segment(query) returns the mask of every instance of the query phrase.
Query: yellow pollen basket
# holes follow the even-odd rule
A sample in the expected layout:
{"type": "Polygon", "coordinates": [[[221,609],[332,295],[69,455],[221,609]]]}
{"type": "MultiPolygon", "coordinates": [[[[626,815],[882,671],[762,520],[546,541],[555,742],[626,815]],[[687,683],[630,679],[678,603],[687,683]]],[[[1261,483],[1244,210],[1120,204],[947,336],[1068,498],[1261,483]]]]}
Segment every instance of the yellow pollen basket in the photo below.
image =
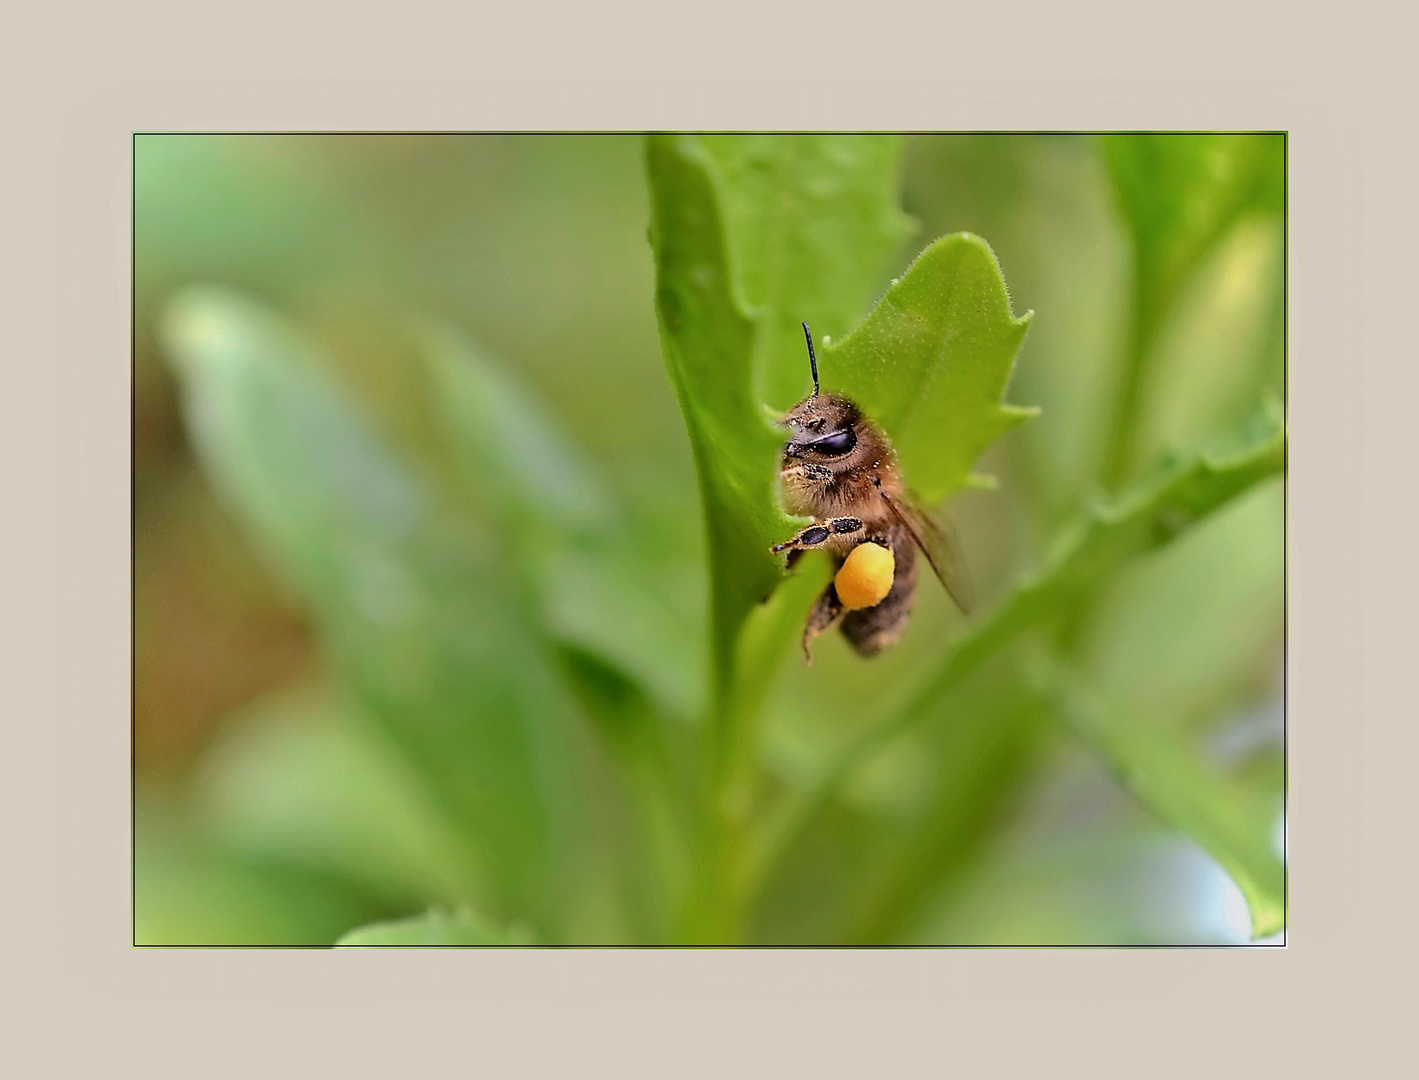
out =
{"type": "Polygon", "coordinates": [[[847,611],[873,607],[883,600],[891,589],[895,567],[895,560],[892,552],[878,543],[861,543],[851,551],[836,576],[834,583],[839,600],[847,611]]]}

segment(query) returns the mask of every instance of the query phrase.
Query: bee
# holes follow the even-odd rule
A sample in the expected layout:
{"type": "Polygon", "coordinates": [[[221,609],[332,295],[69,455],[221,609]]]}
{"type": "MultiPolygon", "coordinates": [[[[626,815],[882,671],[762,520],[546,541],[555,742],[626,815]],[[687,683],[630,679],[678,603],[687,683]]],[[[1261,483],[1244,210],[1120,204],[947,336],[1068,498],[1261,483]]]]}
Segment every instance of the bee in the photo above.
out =
{"type": "Polygon", "coordinates": [[[780,423],[791,432],[780,457],[780,484],[786,511],[814,519],[793,537],[770,548],[776,554],[786,553],[790,569],[805,550],[829,551],[840,576],[847,558],[860,544],[875,543],[891,553],[892,559],[852,560],[886,565],[891,576],[890,590],[875,604],[850,611],[839,597],[838,582],[830,583],[809,612],[801,641],[806,663],[812,664],[811,643],[816,636],[840,624],[842,633],[861,656],[872,656],[896,643],[904,631],[914,603],[918,569],[916,556],[919,549],[962,613],[969,614],[974,605],[971,587],[953,531],[924,511],[908,490],[889,439],[853,402],[832,393],[821,393],[811,331],[803,323],[813,380],[813,394],[789,410],[780,423]]]}

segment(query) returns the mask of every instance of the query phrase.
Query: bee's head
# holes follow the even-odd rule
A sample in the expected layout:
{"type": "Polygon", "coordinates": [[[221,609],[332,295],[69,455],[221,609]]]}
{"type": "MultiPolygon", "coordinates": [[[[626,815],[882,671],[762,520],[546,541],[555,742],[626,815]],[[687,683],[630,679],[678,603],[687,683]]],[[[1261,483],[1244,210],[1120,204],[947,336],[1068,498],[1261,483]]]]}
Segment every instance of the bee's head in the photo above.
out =
{"type": "Polygon", "coordinates": [[[820,393],[817,367],[810,328],[805,321],[803,328],[807,345],[814,388],[812,394],[789,411],[782,422],[792,433],[784,448],[784,464],[796,459],[815,463],[846,462],[858,444],[862,418],[858,409],[849,401],[836,395],[820,393]]]}
{"type": "Polygon", "coordinates": [[[825,464],[847,458],[857,446],[861,429],[861,413],[851,402],[834,394],[815,393],[788,412],[782,423],[792,433],[784,448],[785,460],[796,459],[825,464]]]}

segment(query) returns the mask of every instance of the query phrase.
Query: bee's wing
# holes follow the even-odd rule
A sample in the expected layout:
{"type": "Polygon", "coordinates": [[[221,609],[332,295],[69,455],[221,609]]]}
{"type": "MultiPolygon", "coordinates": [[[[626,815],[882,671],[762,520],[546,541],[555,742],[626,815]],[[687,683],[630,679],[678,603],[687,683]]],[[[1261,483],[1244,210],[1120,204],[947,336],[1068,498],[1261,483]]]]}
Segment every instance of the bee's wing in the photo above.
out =
{"type": "Polygon", "coordinates": [[[893,497],[879,487],[878,491],[896,518],[902,523],[926,557],[933,571],[962,612],[968,615],[973,611],[975,603],[974,592],[954,526],[948,521],[939,521],[919,508],[913,501],[893,497]]]}

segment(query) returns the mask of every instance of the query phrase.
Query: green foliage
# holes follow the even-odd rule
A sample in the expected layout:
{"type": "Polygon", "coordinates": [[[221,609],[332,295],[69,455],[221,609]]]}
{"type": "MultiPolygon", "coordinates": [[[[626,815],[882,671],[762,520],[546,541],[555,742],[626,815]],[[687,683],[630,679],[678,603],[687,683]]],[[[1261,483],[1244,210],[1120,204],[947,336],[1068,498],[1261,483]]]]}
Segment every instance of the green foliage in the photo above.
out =
{"type": "Polygon", "coordinates": [[[750,609],[769,595],[781,576],[780,564],[768,549],[795,528],[778,504],[775,492],[775,462],[781,441],[754,395],[755,325],[733,272],[713,162],[701,142],[690,136],[656,136],[648,144],[652,212],[651,241],[657,263],[656,304],[666,362],[678,396],[698,466],[711,569],[717,691],[726,693],[736,633],[750,609]]]}
{"type": "MultiPolygon", "coordinates": [[[[862,770],[885,745],[933,716],[943,700],[967,678],[1029,632],[1068,616],[1089,594],[1130,562],[1172,540],[1261,481],[1281,472],[1285,444],[1277,416],[1268,408],[1258,418],[1259,432],[1246,444],[1216,458],[1203,455],[1173,463],[1114,502],[1091,509],[1064,531],[1045,567],[1019,584],[1003,603],[950,646],[934,668],[891,718],[845,748],[824,772],[816,786],[783,806],[765,831],[760,864],[773,864],[805,832],[854,773],[862,770]]],[[[1259,927],[1272,925],[1276,893],[1247,892],[1259,927]]],[[[1169,751],[1158,749],[1139,725],[1131,735],[1140,752],[1166,759],[1169,751]]],[[[1178,821],[1165,797],[1165,806],[1155,807],[1162,817],[1186,829],[1199,818],[1178,821]]],[[[1205,844],[1225,863],[1230,863],[1211,843],[1215,831],[1202,821],[1205,844]]],[[[1152,805],[1152,787],[1135,787],[1140,798],[1152,805]]],[[[1102,750],[1115,765],[1117,740],[1102,750]]]]}
{"type": "Polygon", "coordinates": [[[848,396],[875,418],[892,438],[910,482],[925,501],[936,504],[968,482],[971,467],[991,442],[1038,411],[1000,403],[1031,316],[1012,318],[1006,285],[992,251],[980,238],[964,234],[942,238],[925,250],[856,331],[826,352],[822,362],[827,388],[848,396]]]}
{"type": "Polygon", "coordinates": [[[1048,667],[1043,678],[1049,699],[1071,730],[1103,759],[1128,789],[1165,821],[1191,835],[1219,861],[1241,888],[1251,914],[1253,937],[1271,936],[1285,925],[1284,869],[1277,853],[1271,827],[1281,801],[1233,780],[1205,761],[1197,749],[1175,733],[1139,718],[1120,715],[1068,674],[1048,667]]]}
{"type": "MultiPolygon", "coordinates": [[[[799,397],[805,389],[803,351],[788,346],[787,321],[821,313],[820,325],[848,326],[861,304],[872,254],[891,250],[904,228],[891,196],[894,147],[881,141],[833,137],[797,139],[652,137],[648,157],[653,212],[652,241],[657,257],[657,304],[666,359],[694,445],[710,542],[711,587],[715,614],[717,716],[712,717],[705,848],[700,860],[706,888],[735,892],[736,861],[734,823],[726,804],[740,800],[754,727],[755,675],[745,679],[737,667],[739,637],[754,606],[766,599],[782,574],[779,562],[767,549],[796,529],[779,507],[773,481],[782,438],[767,421],[755,387],[790,383],[781,375],[797,352],[799,397]],[[827,269],[853,263],[859,268],[807,303],[796,296],[827,269]]],[[[909,477],[937,500],[964,482],[970,466],[992,439],[1032,413],[999,405],[1027,322],[1012,318],[1004,282],[990,250],[975,237],[947,237],[927,250],[840,347],[824,351],[823,374],[827,387],[853,395],[899,444],[909,477]]],[[[798,618],[761,619],[752,649],[777,656],[798,618]]],[[[718,895],[706,901],[731,922],[710,932],[735,933],[734,897],[718,895]]],[[[800,595],[780,613],[799,617],[812,596],[800,595]]]]}
{"type": "MultiPolygon", "coordinates": [[[[1266,754],[1218,755],[1217,733],[1259,694],[1253,669],[1275,655],[1279,560],[1275,479],[1284,474],[1285,428],[1274,402],[1233,426],[1232,406],[1191,406],[1221,430],[1169,417],[1180,452],[1152,461],[1144,427],[1159,334],[1214,251],[1282,201],[1281,140],[1268,136],[1122,136],[1090,141],[977,141],[944,164],[992,176],[993,219],[921,213],[932,241],[907,262],[902,140],[893,136],[655,136],[644,143],[651,245],[642,265],[616,273],[638,293],[648,341],[652,312],[698,481],[699,516],[681,445],[658,431],[667,411],[628,384],[598,398],[597,336],[549,350],[556,362],[516,363],[511,305],[533,326],[580,289],[604,289],[591,254],[568,254],[581,278],[511,289],[488,267],[469,270],[500,310],[480,324],[448,314],[458,268],[420,269],[444,231],[464,237],[453,250],[493,250],[498,218],[468,223],[458,195],[447,222],[410,225],[419,259],[402,246],[386,268],[401,284],[375,313],[345,279],[317,304],[295,285],[374,259],[374,232],[342,230],[337,202],[323,202],[308,228],[320,252],[282,238],[270,268],[221,203],[294,231],[303,189],[227,158],[205,208],[173,176],[202,167],[202,147],[168,147],[139,163],[140,292],[163,296],[162,350],[178,377],[189,439],[224,504],[294,591],[317,628],[326,667],[310,686],[250,708],[208,752],[179,812],[144,812],[138,843],[138,941],[392,945],[722,942],[871,944],[1000,939],[969,907],[989,882],[1038,881],[1040,918],[1014,922],[1044,940],[1109,939],[1049,907],[1082,870],[1052,847],[1039,865],[1009,831],[1069,740],[1112,776],[1143,813],[1131,837],[1168,827],[1204,848],[1241,888],[1258,938],[1284,928],[1284,874],[1272,848],[1281,782],[1266,754]],[[865,664],[829,640],[811,673],[785,661],[830,567],[811,557],[789,575],[768,548],[800,527],[776,500],[777,413],[809,391],[802,321],[818,336],[823,387],[855,399],[895,440],[909,483],[931,505],[988,483],[974,472],[984,454],[1000,489],[963,494],[957,508],[991,603],[964,624],[925,579],[911,631],[894,653],[865,664]],[[999,439],[1038,410],[1005,403],[1007,395],[1046,406],[1033,431],[1095,391],[1030,382],[1032,334],[1010,392],[1030,316],[1015,317],[1001,265],[1044,320],[1065,320],[1068,291],[1041,292],[1022,235],[998,214],[1028,198],[1023,171],[989,158],[1005,145],[1044,162],[1099,149],[1100,203],[1116,202],[1133,256],[1132,297],[1107,312],[1125,328],[1118,386],[1093,404],[1110,421],[1094,497],[1038,490],[1052,437],[999,439]],[[213,257],[181,238],[204,228],[219,236],[213,257]],[[293,320],[253,296],[280,294],[293,320]],[[223,282],[172,294],[172,284],[197,279],[223,282]],[[1227,619],[1226,655],[1207,645],[1227,619]]],[[[568,219],[596,215],[584,195],[551,195],[507,159],[493,207],[528,215],[523,237],[541,236],[543,207],[566,203],[568,219]]],[[[580,154],[577,176],[631,173],[604,143],[528,139],[527,161],[580,154]]],[[[1250,338],[1230,351],[1250,403],[1272,377],[1250,338]]],[[[989,896],[989,909],[1028,910],[1028,895],[989,896]]]]}
{"type": "Polygon", "coordinates": [[[1284,141],[1281,135],[1254,136],[1219,134],[1110,135],[1104,138],[1104,152],[1122,214],[1134,248],[1140,305],[1149,326],[1161,318],[1181,283],[1211,246],[1223,237],[1239,216],[1250,209],[1278,211],[1284,198],[1284,141]]]}
{"type": "Polygon", "coordinates": [[[371,924],[349,932],[335,942],[338,947],[417,946],[480,946],[523,945],[532,943],[524,936],[496,930],[488,926],[471,911],[465,908],[450,912],[436,909],[422,915],[395,921],[371,924]]]}
{"type": "Polygon", "coordinates": [[[519,610],[512,584],[485,542],[459,523],[323,376],[308,349],[265,310],[226,292],[203,289],[175,300],[166,325],[168,346],[185,383],[189,428],[210,475],[301,593],[322,626],[335,665],[359,704],[421,769],[437,797],[477,851],[481,881],[478,898],[491,912],[524,915],[554,934],[579,830],[567,701],[519,610]]]}
{"type": "MultiPolygon", "coordinates": [[[[658,301],[668,362],[697,452],[707,521],[711,522],[712,580],[724,638],[731,640],[753,602],[763,599],[778,579],[778,563],[766,550],[795,528],[779,509],[771,481],[781,442],[752,396],[758,382],[786,382],[781,375],[756,380],[756,369],[797,370],[798,398],[807,387],[801,335],[785,333],[782,297],[817,277],[805,267],[861,261],[861,249],[887,251],[901,231],[900,216],[890,212],[890,186],[878,142],[867,142],[868,154],[827,153],[817,139],[769,153],[761,139],[705,139],[679,136],[652,139],[649,158],[658,266],[658,301]],[[754,319],[746,313],[745,295],[764,298],[754,319]],[[733,243],[752,225],[760,226],[753,242],[733,243]],[[733,339],[721,334],[725,317],[736,326],[733,339]],[[798,174],[826,177],[812,185],[798,174]]],[[[926,250],[843,343],[824,350],[822,374],[825,387],[846,394],[863,405],[897,443],[909,477],[930,501],[938,501],[965,482],[970,466],[993,439],[1034,412],[1000,404],[1028,319],[1013,319],[1003,279],[989,248],[975,236],[946,237],[926,250]]],[[[839,287],[816,299],[820,325],[848,325],[863,291],[839,287]]],[[[860,270],[843,278],[850,285],[863,278],[860,270]]],[[[846,140],[824,139],[828,151],[846,140]]]]}
{"type": "Polygon", "coordinates": [[[1284,203],[1284,140],[1282,135],[1113,135],[1103,139],[1104,154],[1133,251],[1133,297],[1132,316],[1113,435],[1106,464],[1106,478],[1115,482],[1127,475],[1135,464],[1139,403],[1158,335],[1183,283],[1212,248],[1247,211],[1274,212],[1284,203]]]}
{"type": "Polygon", "coordinates": [[[839,338],[854,326],[871,299],[889,262],[913,227],[899,207],[901,140],[893,136],[815,135],[789,139],[767,135],[715,135],[693,141],[709,155],[720,181],[716,188],[739,292],[757,322],[753,368],[757,400],[784,411],[807,393],[802,323],[807,322],[819,337],[839,338]]]}
{"type": "Polygon", "coordinates": [[[537,594],[545,629],[563,647],[590,652],[621,669],[655,696],[662,709],[684,716],[696,711],[701,698],[703,640],[699,632],[700,612],[689,602],[675,603],[686,569],[682,559],[628,517],[621,500],[539,404],[533,391],[518,385],[491,360],[451,328],[426,326],[418,330],[419,359],[429,378],[433,425],[450,451],[459,481],[495,523],[518,543],[507,554],[521,563],[526,587],[537,594]]]}
{"type": "Polygon", "coordinates": [[[308,866],[280,862],[227,849],[210,836],[191,831],[167,815],[141,806],[136,822],[134,854],[134,945],[328,945],[349,927],[387,916],[388,909],[344,880],[308,866]]]}
{"type": "Polygon", "coordinates": [[[288,695],[264,702],[213,749],[195,783],[193,799],[202,830],[223,850],[257,861],[300,867],[356,883],[365,894],[392,908],[435,900],[452,903],[477,893],[478,876],[467,849],[425,784],[424,778],[377,729],[354,722],[319,688],[303,687],[288,695]]]}

